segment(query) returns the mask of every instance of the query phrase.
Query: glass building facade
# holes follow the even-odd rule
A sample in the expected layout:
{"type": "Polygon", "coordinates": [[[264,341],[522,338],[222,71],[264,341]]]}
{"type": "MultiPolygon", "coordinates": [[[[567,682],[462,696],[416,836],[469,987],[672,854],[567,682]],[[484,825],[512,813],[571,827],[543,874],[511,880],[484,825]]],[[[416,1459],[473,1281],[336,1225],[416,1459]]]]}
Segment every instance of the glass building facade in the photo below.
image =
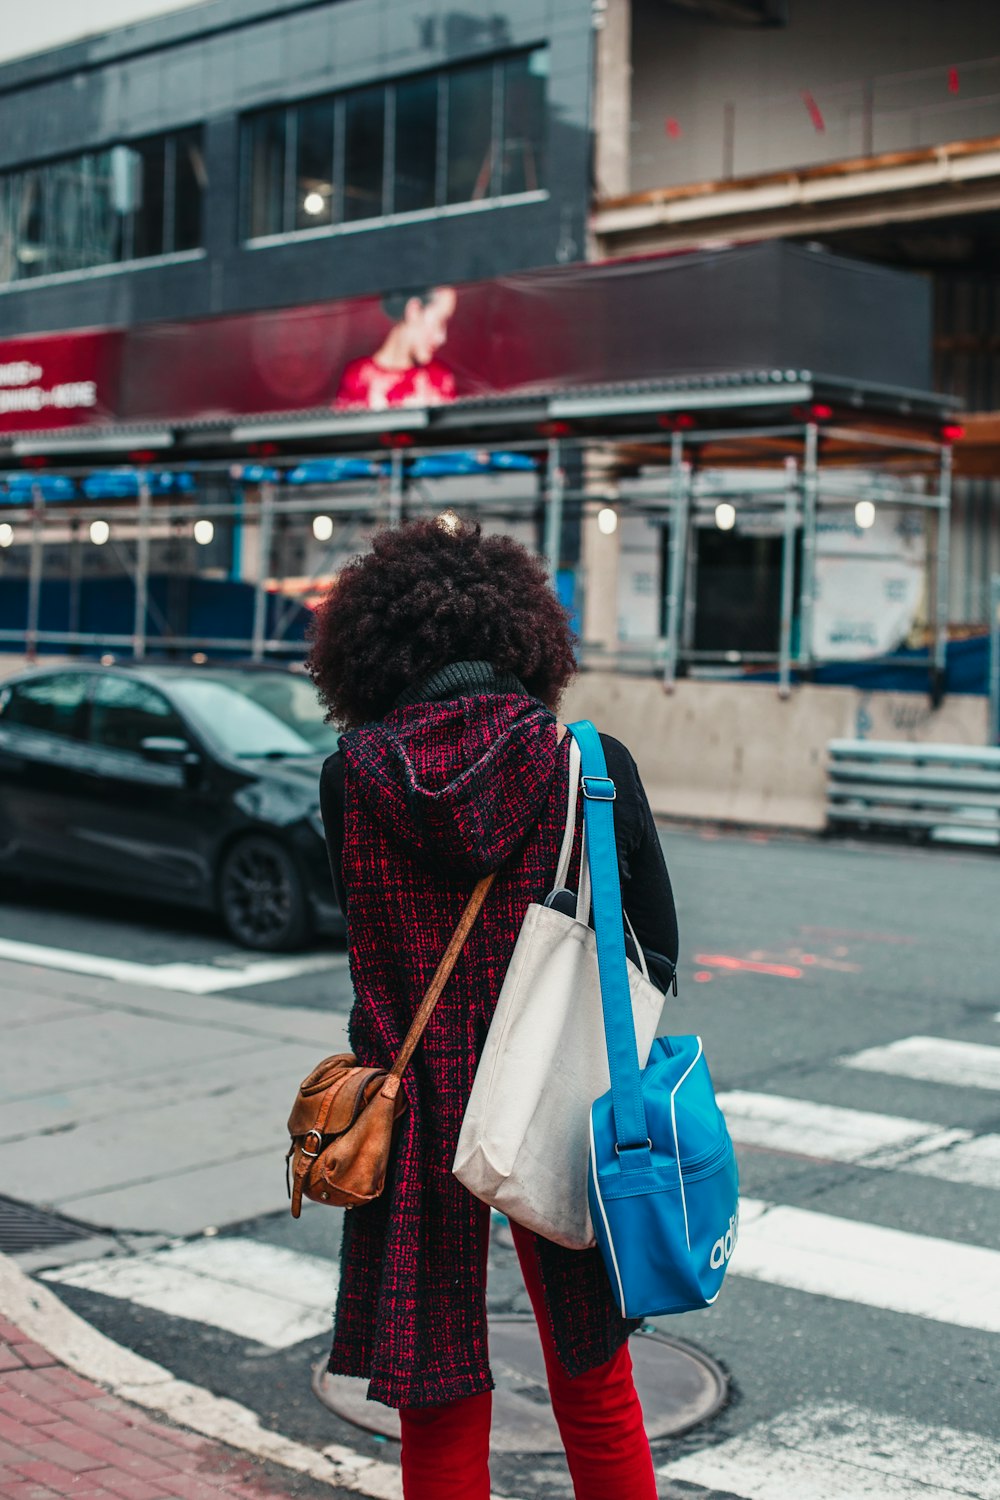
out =
{"type": "Polygon", "coordinates": [[[200,128],[192,128],[33,165],[0,174],[0,284],[80,271],[196,249],[202,244],[203,195],[208,184],[200,128]]]}
{"type": "Polygon", "coordinates": [[[505,0],[504,7],[464,11],[430,0],[273,0],[241,6],[210,0],[0,64],[0,340],[84,328],[118,328],[389,294],[414,285],[454,285],[585,259],[592,166],[591,95],[593,32],[590,0],[505,0]]]}
{"type": "Polygon", "coordinates": [[[254,239],[443,208],[543,190],[546,185],[546,92],[548,49],[536,49],[251,113],[243,120],[242,172],[243,238],[254,239]]]}

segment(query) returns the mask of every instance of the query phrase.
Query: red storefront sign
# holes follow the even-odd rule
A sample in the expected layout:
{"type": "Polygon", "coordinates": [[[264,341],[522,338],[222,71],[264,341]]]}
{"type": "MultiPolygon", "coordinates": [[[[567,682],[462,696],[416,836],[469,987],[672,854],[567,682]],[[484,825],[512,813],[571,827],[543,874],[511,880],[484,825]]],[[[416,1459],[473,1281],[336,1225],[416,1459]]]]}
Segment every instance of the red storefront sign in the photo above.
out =
{"type": "Polygon", "coordinates": [[[119,373],[124,334],[115,330],[79,333],[47,335],[0,341],[0,433],[23,432],[89,424],[116,418],[119,406],[119,373]]]}

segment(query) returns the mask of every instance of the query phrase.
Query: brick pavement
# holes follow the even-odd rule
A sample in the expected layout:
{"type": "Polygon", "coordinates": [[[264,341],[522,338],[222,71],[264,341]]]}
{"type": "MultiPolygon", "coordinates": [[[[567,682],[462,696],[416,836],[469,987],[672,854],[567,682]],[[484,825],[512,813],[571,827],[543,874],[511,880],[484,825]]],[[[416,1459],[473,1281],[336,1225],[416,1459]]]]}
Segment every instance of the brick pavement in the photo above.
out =
{"type": "Polygon", "coordinates": [[[288,1500],[289,1496],[325,1494],[331,1500],[344,1492],[315,1484],[295,1474],[263,1467],[251,1458],[205,1438],[159,1422],[68,1370],[14,1325],[0,1318],[0,1500],[181,1500],[288,1500]]]}

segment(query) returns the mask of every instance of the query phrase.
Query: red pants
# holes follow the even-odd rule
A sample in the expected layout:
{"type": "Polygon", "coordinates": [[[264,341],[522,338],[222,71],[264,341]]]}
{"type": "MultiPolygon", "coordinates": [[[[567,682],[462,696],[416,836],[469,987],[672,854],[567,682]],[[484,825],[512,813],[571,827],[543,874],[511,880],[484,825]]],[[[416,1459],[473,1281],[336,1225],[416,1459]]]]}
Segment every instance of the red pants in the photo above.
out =
{"type": "MultiPolygon", "coordinates": [[[[552,1406],[566,1452],[576,1500],[612,1500],[620,1495],[631,1500],[656,1500],[657,1490],[627,1343],[607,1363],[571,1379],[562,1368],[553,1345],[532,1236],[518,1225],[510,1224],[526,1287],[539,1327],[552,1406]]],[[[488,1459],[492,1398],[487,1392],[446,1405],[401,1409],[403,1489],[405,1500],[490,1500],[488,1459]]]]}

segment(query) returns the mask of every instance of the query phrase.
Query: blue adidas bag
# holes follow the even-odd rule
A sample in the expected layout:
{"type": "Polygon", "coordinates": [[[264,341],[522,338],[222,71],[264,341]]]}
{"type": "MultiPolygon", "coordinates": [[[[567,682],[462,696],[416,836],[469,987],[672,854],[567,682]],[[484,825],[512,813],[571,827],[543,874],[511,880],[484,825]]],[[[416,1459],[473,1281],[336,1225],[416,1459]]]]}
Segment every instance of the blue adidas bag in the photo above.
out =
{"type": "Polygon", "coordinates": [[[569,726],[581,749],[585,823],[611,1090],[594,1102],[591,1113],[589,1197],[594,1230],[624,1317],[635,1318],[688,1311],[710,1305],[717,1297],[737,1238],[739,1209],[738,1172],[732,1142],[718,1106],[699,1036],[661,1037],[654,1041],[646,1068],[639,1069],[626,966],[621,896],[613,822],[614,783],[609,779],[599,735],[589,720],[569,726]]]}

